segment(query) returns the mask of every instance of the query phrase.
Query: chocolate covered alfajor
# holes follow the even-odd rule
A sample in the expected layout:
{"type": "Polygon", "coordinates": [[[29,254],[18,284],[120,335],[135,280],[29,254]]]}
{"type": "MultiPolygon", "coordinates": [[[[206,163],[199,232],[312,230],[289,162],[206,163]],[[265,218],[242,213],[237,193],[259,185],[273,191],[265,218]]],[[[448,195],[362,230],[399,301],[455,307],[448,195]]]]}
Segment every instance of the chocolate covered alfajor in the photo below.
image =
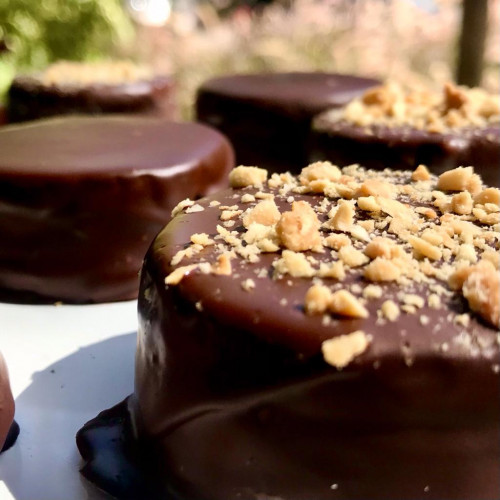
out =
{"type": "Polygon", "coordinates": [[[446,84],[441,92],[426,90],[407,90],[393,82],[367,91],[340,110],[334,109],[325,112],[314,119],[309,156],[310,161],[328,160],[341,166],[358,163],[368,168],[414,169],[420,164],[426,164],[433,173],[438,174],[456,167],[474,165],[476,170],[489,185],[500,186],[500,98],[479,88],[469,88],[446,84]]]}
{"type": "Polygon", "coordinates": [[[13,301],[54,300],[69,302],[102,302],[135,298],[138,290],[138,277],[145,251],[159,230],[168,222],[172,208],[185,197],[195,199],[226,186],[228,172],[234,165],[233,151],[227,140],[218,132],[200,124],[177,123],[155,118],[106,116],[102,117],[61,117],[0,128],[0,290],[2,298],[13,301]]]}
{"type": "Polygon", "coordinates": [[[315,72],[295,72],[291,73],[270,73],[229,75],[208,80],[198,90],[196,104],[196,113],[198,121],[211,125],[227,135],[235,148],[237,163],[263,166],[273,171],[282,172],[288,170],[298,172],[306,162],[306,144],[313,116],[329,108],[336,108],[344,105],[371,87],[380,84],[377,80],[349,75],[315,72]]]}
{"type": "Polygon", "coordinates": [[[409,499],[460,500],[500,498],[500,407],[499,286],[500,190],[486,186],[471,167],[453,169],[436,178],[423,164],[414,171],[366,170],[355,165],[341,169],[326,161],[305,167],[297,178],[289,174],[273,174],[255,167],[238,167],[230,173],[231,188],[195,202],[187,200],[176,206],[173,219],[154,241],[144,261],[140,294],[135,390],[127,403],[103,413],[80,430],[77,441],[86,462],[84,474],[122,499],[146,490],[151,497],[197,500],[409,499]],[[117,448],[117,440],[123,453],[120,460],[108,450],[117,448]],[[114,456],[113,467],[103,466],[103,457],[114,456]]]}
{"type": "Polygon", "coordinates": [[[174,92],[174,82],[171,76],[163,74],[157,74],[148,67],[137,65],[128,61],[111,61],[96,63],[85,63],[62,61],[53,64],[41,72],[17,76],[13,81],[8,91],[6,116],[10,123],[26,121],[59,115],[78,114],[137,114],[157,116],[173,120],[177,114],[174,92]]]}

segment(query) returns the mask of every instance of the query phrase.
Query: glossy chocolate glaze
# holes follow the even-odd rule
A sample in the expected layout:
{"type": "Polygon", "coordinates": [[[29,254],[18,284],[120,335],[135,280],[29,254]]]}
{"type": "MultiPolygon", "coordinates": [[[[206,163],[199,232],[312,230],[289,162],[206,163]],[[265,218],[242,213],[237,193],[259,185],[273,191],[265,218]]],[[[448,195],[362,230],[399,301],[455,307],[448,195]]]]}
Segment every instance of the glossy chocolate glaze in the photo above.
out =
{"type": "Polygon", "coordinates": [[[234,165],[233,152],[227,140],[217,132],[201,125],[176,123],[153,118],[129,117],[67,117],[1,128],[0,136],[0,287],[16,300],[22,299],[17,292],[28,292],[44,298],[72,302],[101,302],[134,298],[138,289],[138,275],[146,249],[156,234],[169,221],[171,209],[185,197],[196,198],[227,185],[227,174],[234,165]]]}
{"type": "Polygon", "coordinates": [[[0,451],[6,451],[9,447],[13,445],[19,432],[18,424],[13,421],[15,408],[14,401],[11,391],[7,369],[4,359],[0,352],[0,451]]]}
{"type": "Polygon", "coordinates": [[[377,80],[346,75],[322,73],[288,73],[235,75],[212,79],[202,85],[197,93],[196,112],[198,121],[214,126],[229,137],[236,151],[237,163],[248,165],[258,165],[273,171],[300,170],[306,163],[305,142],[307,138],[313,116],[328,108],[342,106],[368,89],[378,84],[377,80]]]}
{"type": "Polygon", "coordinates": [[[462,166],[474,165],[476,172],[480,174],[487,185],[500,186],[500,125],[491,125],[485,128],[456,129],[445,133],[433,133],[423,130],[399,127],[373,126],[366,128],[342,121],[332,122],[323,114],[315,119],[309,145],[309,161],[328,160],[335,164],[342,166],[358,163],[369,168],[381,169],[386,168],[414,170],[419,164],[425,164],[434,173],[438,175],[446,170],[462,166]]]}
{"type": "Polygon", "coordinates": [[[80,114],[112,114],[117,113],[153,115],[169,119],[175,119],[177,112],[174,97],[174,83],[172,78],[168,76],[157,76],[150,79],[116,84],[100,84],[96,83],[79,85],[73,84],[60,85],[44,83],[34,76],[19,76],[14,79],[8,92],[7,116],[10,123],[27,121],[59,115],[80,114]]]}

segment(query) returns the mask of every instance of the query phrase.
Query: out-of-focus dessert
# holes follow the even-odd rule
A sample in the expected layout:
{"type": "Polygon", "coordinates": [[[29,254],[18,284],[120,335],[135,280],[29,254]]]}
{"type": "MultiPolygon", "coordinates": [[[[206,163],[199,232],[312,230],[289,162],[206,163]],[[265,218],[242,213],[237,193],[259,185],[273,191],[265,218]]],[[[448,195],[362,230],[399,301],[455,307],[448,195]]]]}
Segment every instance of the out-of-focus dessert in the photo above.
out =
{"type": "Polygon", "coordinates": [[[94,63],[80,63],[63,61],[50,66],[43,72],[17,76],[9,88],[7,102],[7,118],[10,123],[20,122],[59,115],[76,114],[111,114],[118,113],[151,115],[171,119],[175,118],[177,113],[174,95],[174,83],[171,76],[154,73],[151,69],[125,61],[94,63]]]}
{"type": "Polygon", "coordinates": [[[328,160],[341,166],[358,163],[369,168],[399,168],[414,169],[420,164],[426,164],[432,172],[438,174],[455,167],[473,165],[486,184],[500,186],[500,98],[481,89],[460,87],[447,83],[441,93],[424,90],[408,91],[396,84],[389,83],[369,90],[342,109],[326,111],[314,120],[309,160],[328,160]]]}
{"type": "Polygon", "coordinates": [[[340,169],[325,161],[305,167],[297,178],[287,173],[271,175],[257,167],[238,167],[230,173],[231,188],[195,202],[188,200],[174,208],[173,219],[152,244],[143,264],[140,296],[135,391],[129,401],[103,413],[80,431],[76,440],[86,463],[83,474],[120,498],[146,490],[149,498],[221,500],[392,499],[475,500],[500,497],[500,354],[499,189],[484,186],[472,167],[458,168],[434,177],[423,164],[414,171],[366,170],[355,165],[340,169]]]}
{"type": "Polygon", "coordinates": [[[376,80],[347,75],[313,72],[311,73],[243,74],[233,75],[211,79],[204,83],[197,92],[196,111],[197,119],[218,129],[228,136],[235,148],[237,163],[241,164],[262,166],[274,171],[298,171],[307,163],[306,142],[313,117],[325,109],[343,106],[369,88],[380,83],[376,80]]]}
{"type": "Polygon", "coordinates": [[[0,131],[0,288],[2,299],[17,301],[60,300],[70,302],[100,302],[129,299],[137,297],[139,272],[145,252],[156,234],[169,221],[171,209],[181,200],[187,197],[195,199],[226,186],[228,172],[234,165],[233,151],[227,140],[218,132],[200,124],[177,123],[155,118],[115,116],[109,117],[63,117],[4,127],[0,131]]]}
{"type": "Polygon", "coordinates": [[[19,429],[18,425],[14,420],[14,415],[15,405],[10,386],[7,368],[3,357],[0,351],[0,452],[5,451],[13,445],[19,433],[19,429]]]}

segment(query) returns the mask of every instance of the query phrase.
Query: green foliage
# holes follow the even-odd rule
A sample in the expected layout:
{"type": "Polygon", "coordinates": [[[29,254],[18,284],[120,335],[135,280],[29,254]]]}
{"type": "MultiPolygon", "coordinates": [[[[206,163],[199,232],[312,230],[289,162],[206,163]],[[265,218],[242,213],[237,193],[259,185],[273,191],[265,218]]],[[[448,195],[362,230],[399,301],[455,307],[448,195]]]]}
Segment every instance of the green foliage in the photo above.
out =
{"type": "Polygon", "coordinates": [[[40,69],[52,62],[61,59],[82,61],[110,57],[115,47],[129,39],[133,33],[132,25],[118,0],[0,0],[0,41],[4,41],[8,50],[0,53],[0,94],[5,81],[9,81],[15,71],[22,69],[40,69]]]}

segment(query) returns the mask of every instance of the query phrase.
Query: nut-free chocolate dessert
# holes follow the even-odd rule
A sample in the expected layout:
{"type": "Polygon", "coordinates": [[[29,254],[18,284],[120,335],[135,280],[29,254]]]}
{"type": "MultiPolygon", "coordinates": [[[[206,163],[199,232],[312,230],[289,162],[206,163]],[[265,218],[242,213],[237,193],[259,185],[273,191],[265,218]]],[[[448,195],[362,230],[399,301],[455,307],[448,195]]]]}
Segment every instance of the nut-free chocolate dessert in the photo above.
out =
{"type": "Polygon", "coordinates": [[[217,128],[229,137],[235,148],[237,163],[249,165],[260,165],[275,171],[298,171],[306,165],[307,157],[305,145],[309,132],[312,118],[323,110],[342,106],[367,89],[378,84],[377,80],[346,75],[323,73],[285,73],[271,74],[244,74],[215,78],[204,83],[198,91],[196,106],[197,120],[217,128]]]}
{"type": "Polygon", "coordinates": [[[500,98],[479,88],[457,87],[451,84],[446,84],[442,93],[426,91],[407,91],[395,84],[387,84],[370,90],[350,103],[344,109],[327,111],[314,120],[309,157],[310,161],[327,160],[341,166],[357,163],[369,168],[415,169],[419,164],[426,164],[432,172],[438,174],[455,167],[473,165],[486,184],[500,186],[500,98]]]}
{"type": "Polygon", "coordinates": [[[63,117],[4,127],[0,131],[0,288],[3,299],[18,301],[30,300],[25,292],[36,294],[35,300],[42,298],[72,302],[101,302],[135,298],[138,291],[138,275],[145,252],[156,234],[169,221],[171,209],[181,200],[187,197],[195,199],[226,186],[228,172],[234,165],[233,151],[227,140],[219,133],[203,125],[171,122],[154,117],[63,117]]]}
{"type": "Polygon", "coordinates": [[[154,74],[150,69],[135,65],[129,62],[79,63],[65,61],[53,64],[43,72],[29,75],[21,75],[15,78],[8,92],[7,116],[10,123],[32,120],[57,115],[80,114],[109,114],[120,113],[153,115],[171,119],[176,118],[176,110],[173,79],[169,75],[154,74]]]}
{"type": "Polygon", "coordinates": [[[500,468],[499,221],[500,190],[484,186],[472,167],[453,169],[436,178],[422,165],[414,171],[374,171],[352,166],[341,169],[324,161],[305,167],[297,178],[252,167],[238,167],[230,173],[231,188],[195,202],[186,201],[175,207],[172,220],[150,247],[142,270],[135,391],[128,402],[105,412],[81,430],[76,440],[86,462],[83,474],[120,498],[147,487],[150,497],[190,500],[419,499],[475,500],[500,497],[500,468]],[[121,459],[104,466],[111,449],[121,451],[121,459]]]}
{"type": "Polygon", "coordinates": [[[10,387],[7,369],[3,356],[0,351],[0,452],[5,451],[13,445],[19,433],[19,428],[17,424],[14,420],[14,401],[10,387]]]}

